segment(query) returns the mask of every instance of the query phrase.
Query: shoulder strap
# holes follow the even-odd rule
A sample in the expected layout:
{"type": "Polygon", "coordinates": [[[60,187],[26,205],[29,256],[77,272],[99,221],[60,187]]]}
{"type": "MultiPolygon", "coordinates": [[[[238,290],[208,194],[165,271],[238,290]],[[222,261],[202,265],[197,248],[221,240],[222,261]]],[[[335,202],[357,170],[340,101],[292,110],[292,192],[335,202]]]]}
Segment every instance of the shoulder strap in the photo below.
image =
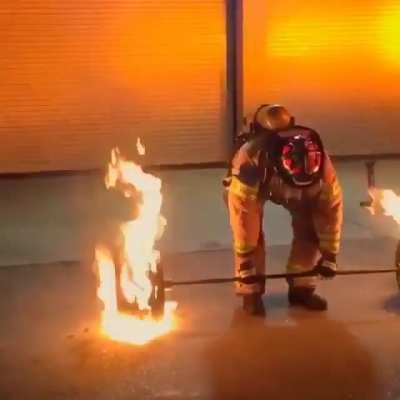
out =
{"type": "Polygon", "coordinates": [[[228,168],[227,172],[226,177],[231,177],[232,173],[232,163],[234,158],[236,154],[243,145],[251,140],[255,139],[258,135],[254,133],[250,132],[248,133],[243,133],[239,135],[235,138],[233,148],[230,157],[228,161],[228,168]]]}
{"type": "Polygon", "coordinates": [[[275,165],[274,161],[275,157],[274,158],[274,153],[276,138],[274,133],[272,133],[266,137],[262,147],[262,152],[261,150],[259,162],[260,168],[263,172],[264,176],[263,180],[261,184],[261,192],[265,192],[267,187],[270,182],[274,172],[274,165],[275,165]]]}

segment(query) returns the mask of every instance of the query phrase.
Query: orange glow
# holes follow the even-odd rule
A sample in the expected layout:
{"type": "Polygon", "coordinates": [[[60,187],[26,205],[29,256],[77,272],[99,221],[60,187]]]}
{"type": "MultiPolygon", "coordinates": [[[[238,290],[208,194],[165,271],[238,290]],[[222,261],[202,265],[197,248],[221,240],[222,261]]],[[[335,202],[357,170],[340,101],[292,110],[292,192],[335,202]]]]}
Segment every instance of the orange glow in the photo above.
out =
{"type": "MultiPolygon", "coordinates": [[[[344,92],[347,99],[358,101],[361,93],[370,93],[377,81],[375,77],[376,68],[364,68],[368,63],[373,64],[377,61],[376,32],[376,17],[371,17],[371,11],[366,12],[366,17],[358,17],[359,8],[367,8],[368,4],[351,2],[339,5],[330,0],[323,2],[286,0],[275,4],[263,5],[255,1],[245,2],[244,51],[244,77],[245,113],[251,112],[256,105],[264,101],[283,102],[289,106],[293,103],[304,103],[304,98],[318,102],[318,106],[337,104],[342,101],[344,92]]],[[[378,78],[381,85],[382,76],[378,78]]]]}
{"type": "MultiPolygon", "coordinates": [[[[104,164],[109,149],[116,143],[128,154],[134,147],[136,138],[132,131],[139,131],[153,149],[146,159],[147,164],[183,162],[203,161],[204,154],[187,154],[181,149],[191,128],[196,126],[196,144],[201,133],[213,138],[220,129],[223,110],[220,110],[225,94],[226,61],[225,10],[224,1],[159,1],[135,0],[105,1],[85,0],[69,2],[42,0],[6,1],[0,16],[1,75],[0,107],[3,117],[0,123],[0,134],[3,135],[0,168],[2,172],[57,170],[75,170],[97,168],[104,164]],[[161,135],[164,146],[159,146],[161,135]]],[[[210,159],[218,158],[224,145],[222,140],[209,148],[210,159]]]]}
{"type": "Polygon", "coordinates": [[[343,16],[327,15],[322,13],[317,15],[299,15],[295,19],[287,21],[277,21],[275,29],[271,29],[266,41],[267,51],[271,56],[299,57],[300,56],[320,56],[324,54],[332,57],[336,54],[343,54],[354,51],[354,47],[360,48],[366,45],[363,29],[365,21],[360,21],[354,22],[351,18],[347,18],[343,16]]]}
{"type": "MultiPolygon", "coordinates": [[[[319,57],[323,56],[332,58],[352,56],[351,63],[355,61],[356,56],[380,58],[382,51],[400,56],[400,4],[399,0],[384,1],[348,2],[344,4],[334,6],[333,1],[328,0],[324,2],[304,2],[304,4],[292,4],[290,15],[285,14],[281,15],[276,9],[276,15],[270,16],[270,22],[266,27],[265,43],[267,56],[276,57],[319,57]]],[[[290,0],[286,0],[286,4],[292,2],[290,0]]]]}
{"type": "Polygon", "coordinates": [[[390,9],[386,12],[383,15],[380,22],[381,26],[381,35],[379,38],[382,46],[384,50],[384,54],[388,57],[388,59],[397,63],[400,63],[400,4],[398,4],[396,8],[390,9]]]}
{"type": "Polygon", "coordinates": [[[400,135],[398,135],[399,117],[397,112],[400,83],[400,0],[351,0],[339,2],[335,0],[283,0],[275,2],[263,2],[256,0],[245,0],[244,5],[243,85],[244,97],[244,115],[250,114],[258,105],[266,102],[283,103],[293,112],[299,123],[312,126],[321,132],[330,151],[335,154],[392,153],[400,144],[400,135]],[[378,132],[385,134],[385,138],[376,136],[378,132]]]}
{"type": "MultiPolygon", "coordinates": [[[[105,182],[107,188],[114,188],[120,183],[125,184],[124,195],[132,200],[132,207],[138,209],[137,216],[121,225],[120,229],[124,239],[123,248],[123,253],[119,285],[124,298],[128,303],[136,304],[139,310],[150,311],[149,302],[152,286],[148,275],[150,271],[155,272],[160,258],[160,252],[154,248],[155,242],[161,238],[167,222],[160,212],[162,202],[161,187],[161,180],[150,174],[144,173],[141,167],[133,162],[127,161],[121,156],[118,149],[113,149],[105,182]]],[[[135,344],[143,344],[154,338],[171,330],[174,326],[173,311],[176,305],[171,302],[167,302],[164,317],[160,320],[152,320],[148,314],[143,318],[135,317],[118,311],[116,287],[116,267],[108,249],[98,248],[96,252],[99,280],[98,297],[102,300],[104,307],[102,314],[102,332],[114,340],[135,344]]],[[[140,150],[144,151],[144,147],[139,146],[140,150]]]]}
{"type": "Polygon", "coordinates": [[[146,100],[148,106],[143,110],[153,112],[156,105],[157,118],[170,120],[174,113],[187,109],[189,103],[195,109],[206,109],[210,99],[198,90],[204,81],[214,83],[210,90],[217,96],[225,80],[226,39],[225,32],[225,18],[223,1],[218,8],[201,1],[185,5],[185,2],[180,2],[176,5],[162,6],[157,11],[153,10],[141,13],[137,12],[122,14],[114,21],[119,32],[119,39],[110,50],[110,62],[114,70],[113,78],[120,84],[130,87],[134,94],[140,94],[141,101],[146,100]],[[168,102],[169,107],[157,107],[157,103],[168,102]],[[123,56],[115,60],[114,51],[123,56]],[[201,29],[197,28],[203,26],[207,26],[207,34],[201,29]],[[136,47],[140,42],[140,50],[136,47]]]}

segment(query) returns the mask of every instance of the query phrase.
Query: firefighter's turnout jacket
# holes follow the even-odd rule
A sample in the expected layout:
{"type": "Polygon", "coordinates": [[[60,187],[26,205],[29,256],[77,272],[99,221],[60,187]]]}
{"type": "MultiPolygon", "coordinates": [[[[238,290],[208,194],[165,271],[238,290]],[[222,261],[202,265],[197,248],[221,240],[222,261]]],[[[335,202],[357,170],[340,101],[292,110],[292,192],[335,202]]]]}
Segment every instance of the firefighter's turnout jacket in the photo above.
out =
{"type": "MultiPolygon", "coordinates": [[[[227,194],[230,220],[233,236],[235,259],[235,271],[237,276],[245,277],[265,273],[265,247],[263,233],[263,207],[265,202],[269,200],[286,208],[292,216],[293,238],[291,251],[287,265],[288,273],[307,271],[314,267],[321,253],[326,252],[337,254],[340,246],[343,207],[341,190],[334,168],[328,155],[324,153],[323,171],[320,179],[310,186],[304,187],[296,187],[287,183],[273,166],[266,147],[266,142],[262,136],[253,139],[243,145],[237,152],[232,161],[230,182],[227,188],[227,194]]],[[[236,289],[239,294],[258,292],[264,292],[264,281],[257,281],[250,284],[237,283],[236,289]]],[[[315,287],[315,277],[302,277],[288,282],[295,286],[315,287]]],[[[295,136],[297,128],[291,128],[295,136]]]]}

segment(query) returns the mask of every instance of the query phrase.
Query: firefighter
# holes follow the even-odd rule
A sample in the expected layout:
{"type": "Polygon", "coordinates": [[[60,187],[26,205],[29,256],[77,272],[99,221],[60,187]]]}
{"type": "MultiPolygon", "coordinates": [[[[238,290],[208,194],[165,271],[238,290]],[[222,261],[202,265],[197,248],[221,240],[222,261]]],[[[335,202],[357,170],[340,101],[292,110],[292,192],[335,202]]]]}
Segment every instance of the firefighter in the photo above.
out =
{"type": "MultiPolygon", "coordinates": [[[[262,297],[265,291],[265,281],[257,276],[265,273],[265,247],[263,231],[263,207],[265,202],[269,200],[286,208],[291,213],[293,232],[293,240],[287,267],[287,273],[305,272],[314,269],[322,278],[333,278],[337,267],[336,257],[339,251],[342,221],[342,197],[341,190],[334,168],[317,132],[309,128],[296,125],[294,119],[285,107],[278,105],[262,105],[257,109],[252,122],[252,133],[235,154],[231,163],[230,175],[225,182],[231,228],[233,233],[235,272],[241,279],[236,285],[236,293],[243,297],[243,309],[251,315],[265,315],[262,297]]],[[[288,279],[288,300],[291,305],[300,305],[311,310],[327,310],[327,301],[315,293],[316,285],[316,276],[288,279]]]]}

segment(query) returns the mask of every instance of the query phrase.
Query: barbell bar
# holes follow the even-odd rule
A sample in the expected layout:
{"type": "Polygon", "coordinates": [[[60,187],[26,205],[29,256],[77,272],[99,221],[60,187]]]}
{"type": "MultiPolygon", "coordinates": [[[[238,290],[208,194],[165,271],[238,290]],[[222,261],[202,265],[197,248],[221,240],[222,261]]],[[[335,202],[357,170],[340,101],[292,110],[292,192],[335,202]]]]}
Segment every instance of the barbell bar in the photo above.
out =
{"type": "MultiPolygon", "coordinates": [[[[150,277],[153,288],[149,304],[150,304],[151,312],[153,316],[158,317],[163,314],[165,302],[165,290],[177,286],[205,285],[212,284],[218,284],[238,282],[241,281],[241,277],[214,278],[191,280],[181,280],[177,281],[171,280],[164,280],[162,266],[159,264],[158,269],[155,273],[151,273],[150,277]]],[[[371,269],[353,269],[336,271],[336,276],[368,275],[373,274],[383,274],[392,273],[396,274],[396,279],[398,288],[400,291],[400,261],[397,256],[398,254],[400,257],[400,250],[396,255],[396,267],[394,268],[389,268],[383,267],[371,269]]],[[[299,278],[303,277],[318,276],[318,273],[313,270],[296,273],[281,273],[257,275],[256,278],[263,280],[299,278]]]]}

